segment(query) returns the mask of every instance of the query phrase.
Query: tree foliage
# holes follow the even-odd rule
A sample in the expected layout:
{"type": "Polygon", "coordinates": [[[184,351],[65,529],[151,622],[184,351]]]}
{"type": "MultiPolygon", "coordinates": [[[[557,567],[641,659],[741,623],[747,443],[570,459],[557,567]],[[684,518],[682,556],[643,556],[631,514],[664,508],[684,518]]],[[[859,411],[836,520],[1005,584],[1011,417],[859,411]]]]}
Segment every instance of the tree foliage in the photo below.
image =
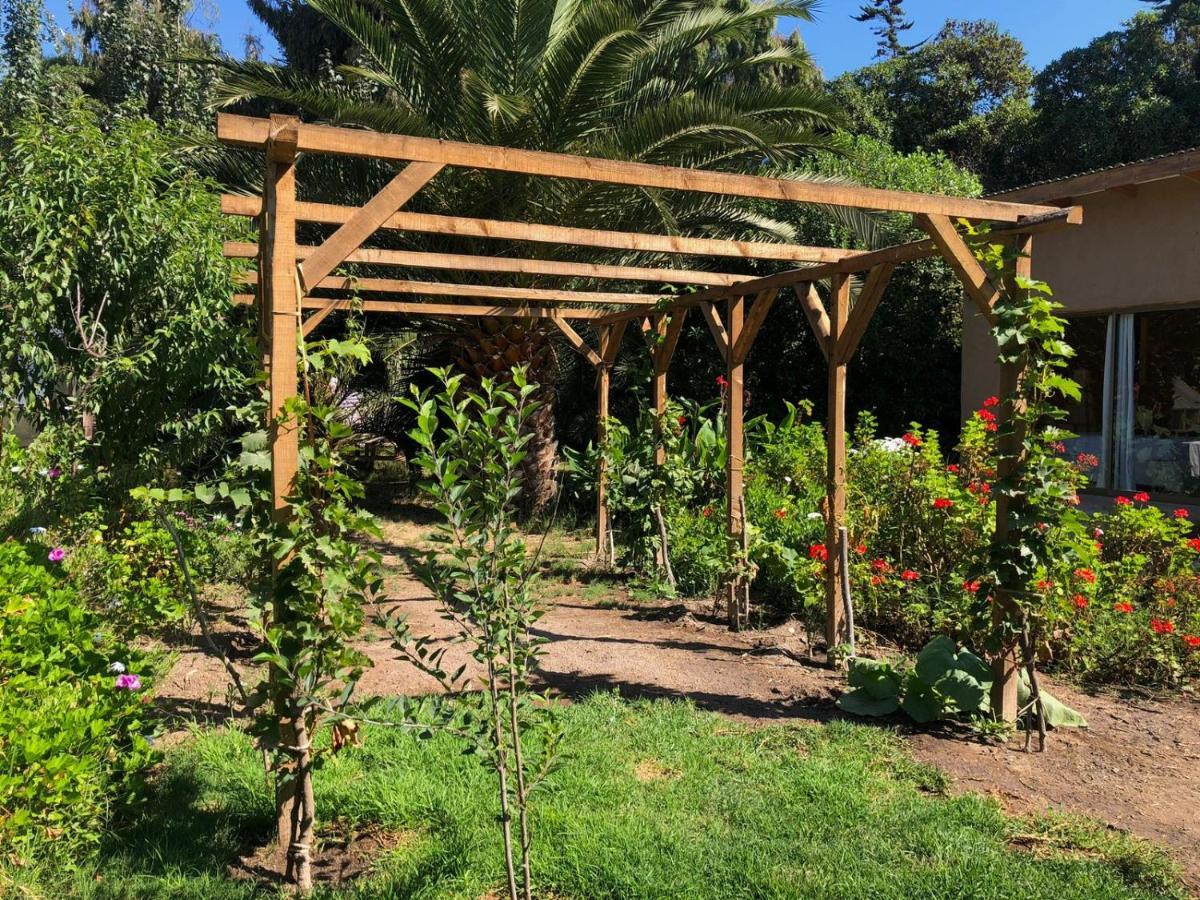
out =
{"type": "Polygon", "coordinates": [[[858,22],[878,23],[871,29],[879,39],[879,45],[876,52],[876,57],[893,58],[903,55],[913,48],[902,43],[901,35],[913,28],[913,22],[909,20],[903,9],[903,0],[872,0],[861,5],[859,14],[851,16],[858,22]]]}
{"type": "Polygon", "coordinates": [[[212,186],[180,169],[155,126],[143,120],[121,121],[105,133],[93,114],[75,106],[57,116],[35,115],[9,126],[0,138],[6,150],[0,156],[0,305],[6,327],[0,330],[0,400],[6,413],[21,413],[39,427],[67,425],[91,438],[83,452],[92,461],[135,476],[143,467],[190,460],[223,421],[223,410],[236,396],[244,337],[229,305],[233,268],[221,255],[225,231],[212,186]]]}

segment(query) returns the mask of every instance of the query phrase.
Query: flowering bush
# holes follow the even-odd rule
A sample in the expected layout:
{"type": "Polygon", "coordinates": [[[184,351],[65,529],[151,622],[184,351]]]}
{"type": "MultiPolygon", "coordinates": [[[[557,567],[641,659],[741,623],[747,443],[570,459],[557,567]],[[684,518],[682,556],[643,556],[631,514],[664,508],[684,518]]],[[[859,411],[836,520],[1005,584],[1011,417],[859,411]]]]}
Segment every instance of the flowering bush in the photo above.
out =
{"type": "Polygon", "coordinates": [[[100,617],[86,608],[59,566],[49,560],[44,545],[0,542],[0,729],[0,846],[18,854],[43,841],[61,842],[78,849],[94,843],[112,807],[136,795],[137,773],[153,759],[143,716],[147,663],[141,655],[113,638],[100,617]]]}

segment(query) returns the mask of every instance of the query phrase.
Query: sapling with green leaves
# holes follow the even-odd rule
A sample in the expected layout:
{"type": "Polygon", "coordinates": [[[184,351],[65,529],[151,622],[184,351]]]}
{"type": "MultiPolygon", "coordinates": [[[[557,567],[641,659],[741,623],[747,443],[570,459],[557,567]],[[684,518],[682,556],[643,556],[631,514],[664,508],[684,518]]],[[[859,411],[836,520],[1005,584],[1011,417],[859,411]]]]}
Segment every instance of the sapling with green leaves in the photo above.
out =
{"type": "MultiPolygon", "coordinates": [[[[537,410],[536,391],[522,367],[503,380],[483,378],[476,390],[465,389],[462,375],[439,369],[432,370],[440,385],[436,391],[418,390],[400,400],[417,414],[417,427],[409,433],[421,449],[412,461],[422,476],[421,490],[444,519],[436,529],[434,550],[425,552],[413,569],[440,603],[442,616],[454,626],[454,642],[466,645],[482,681],[481,714],[464,716],[455,731],[468,736],[496,773],[508,892],[512,899],[532,897],[530,796],[551,770],[561,733],[550,697],[535,690],[532,681],[544,641],[531,630],[546,609],[532,589],[536,563],[516,522],[522,486],[522,464],[530,438],[529,417],[537,410]]],[[[446,645],[419,638],[392,619],[396,645],[403,655],[456,693],[472,686],[466,663],[450,673],[445,664],[446,645]]]]}

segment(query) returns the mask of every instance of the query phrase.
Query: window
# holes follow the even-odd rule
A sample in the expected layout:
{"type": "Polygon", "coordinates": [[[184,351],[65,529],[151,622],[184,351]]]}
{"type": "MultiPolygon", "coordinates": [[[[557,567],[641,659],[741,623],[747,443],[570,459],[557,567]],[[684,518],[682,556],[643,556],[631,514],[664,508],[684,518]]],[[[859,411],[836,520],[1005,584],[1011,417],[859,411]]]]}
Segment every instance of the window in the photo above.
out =
{"type": "Polygon", "coordinates": [[[1071,406],[1066,427],[1079,436],[1068,443],[1072,455],[1084,454],[1095,463],[1091,479],[1095,487],[1122,490],[1144,490],[1200,497],[1200,309],[1180,310],[1072,318],[1067,325],[1067,341],[1077,350],[1068,372],[1082,387],[1082,402],[1071,406]]]}

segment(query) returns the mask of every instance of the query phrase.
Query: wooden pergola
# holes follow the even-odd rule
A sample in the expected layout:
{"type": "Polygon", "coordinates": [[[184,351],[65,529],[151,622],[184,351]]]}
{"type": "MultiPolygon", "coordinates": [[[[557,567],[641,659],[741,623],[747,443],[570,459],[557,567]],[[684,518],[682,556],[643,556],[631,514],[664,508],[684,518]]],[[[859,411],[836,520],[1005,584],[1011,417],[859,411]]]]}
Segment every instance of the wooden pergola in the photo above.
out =
{"type": "MultiPolygon", "coordinates": [[[[710,330],[727,371],[727,526],[732,539],[743,541],[744,367],[756,338],[783,291],[791,288],[828,363],[826,643],[831,650],[848,641],[840,546],[846,511],[846,371],[898,264],[940,255],[960,278],[969,297],[990,322],[998,291],[953,222],[958,219],[990,223],[989,240],[1007,239],[1020,251],[1012,276],[1029,275],[1033,233],[1081,223],[1083,209],[951,197],[599,159],[308,124],[286,115],[258,118],[219,115],[217,137],[226,145],[262,151],[267,159],[264,197],[223,195],[223,212],[258,220],[260,242],[227,244],[227,256],[258,259],[258,272],[247,277],[255,292],[234,297],[238,303],[258,303],[273,420],[278,420],[287,399],[297,394],[297,332],[307,335],[334,310],[350,308],[415,316],[545,319],[598,371],[598,440],[609,414],[610,371],[629,322],[654,331],[652,403],[660,418],[666,411],[668,370],[688,312],[696,308],[710,330]],[[779,243],[622,232],[410,212],[403,207],[447,166],[660,190],[696,192],[910,214],[929,238],[870,252],[779,243]],[[665,260],[682,257],[776,261],[783,270],[762,278],[672,266],[645,267],[513,257],[364,248],[364,243],[379,229],[659,255],[665,260]],[[371,200],[359,207],[297,202],[295,162],[299,153],[355,157],[406,164],[371,200]],[[342,263],[460,273],[533,275],[571,279],[573,284],[683,285],[701,288],[691,294],[519,287],[338,275],[342,263]],[[337,226],[318,246],[299,246],[296,235],[298,222],[337,226]],[[600,337],[594,348],[572,327],[573,320],[589,321],[600,337]],[[817,282],[829,282],[827,305],[816,289],[817,282]],[[855,295],[851,276],[865,276],[855,295]]],[[[275,512],[283,518],[298,466],[298,434],[293,424],[273,428],[270,440],[275,512]]],[[[1016,656],[1010,647],[995,659],[994,710],[1011,721],[1016,715],[1016,656]]],[[[610,529],[603,469],[599,476],[596,539],[599,553],[607,552],[610,529]]],[[[728,595],[731,627],[742,627],[748,616],[745,591],[733,584],[728,595]]],[[[1021,372],[1015,363],[1006,368],[1005,384],[1015,388],[1021,372]]],[[[996,541],[1004,542],[1004,509],[998,509],[996,541]]],[[[1005,603],[995,603],[995,614],[1003,617],[1005,603]]]]}

